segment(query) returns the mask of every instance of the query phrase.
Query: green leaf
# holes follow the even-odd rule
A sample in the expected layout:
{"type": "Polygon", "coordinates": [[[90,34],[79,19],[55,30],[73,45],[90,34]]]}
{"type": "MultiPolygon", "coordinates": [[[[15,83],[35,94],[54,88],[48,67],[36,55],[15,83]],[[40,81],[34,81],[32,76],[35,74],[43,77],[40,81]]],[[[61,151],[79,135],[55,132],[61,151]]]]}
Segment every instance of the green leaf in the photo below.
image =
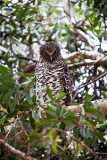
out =
{"type": "Polygon", "coordinates": [[[72,36],[72,33],[70,27],[71,29],[71,26],[66,24],[65,25],[65,29],[70,36],[72,36]]]}
{"type": "Polygon", "coordinates": [[[8,74],[11,70],[8,68],[1,65],[0,66],[0,74],[4,75],[8,74]]]}
{"type": "Polygon", "coordinates": [[[0,104],[3,102],[5,94],[0,94],[0,104]]]}
{"type": "Polygon", "coordinates": [[[56,100],[60,100],[61,99],[67,95],[68,94],[63,92],[63,87],[61,86],[60,90],[58,92],[56,97],[55,98],[56,100]]]}
{"type": "Polygon", "coordinates": [[[74,106],[80,105],[80,103],[69,103],[69,105],[74,106]]]}
{"type": "Polygon", "coordinates": [[[82,114],[84,117],[85,114],[85,110],[83,106],[82,108],[82,114]]]}
{"type": "Polygon", "coordinates": [[[53,98],[52,92],[50,88],[48,87],[50,86],[46,86],[46,91],[50,99],[52,100],[53,98]]]}
{"type": "Polygon", "coordinates": [[[62,93],[64,89],[63,90],[63,86],[61,86],[60,91],[59,89],[58,94],[62,93]]]}
{"type": "Polygon", "coordinates": [[[2,82],[4,86],[13,88],[15,85],[15,83],[13,79],[9,79],[11,80],[6,80],[3,82],[2,80],[2,82]]]}
{"type": "Polygon", "coordinates": [[[44,105],[44,100],[42,95],[40,95],[40,101],[41,105],[44,105]]]}
{"type": "Polygon", "coordinates": [[[29,126],[29,122],[26,120],[22,120],[22,122],[24,129],[28,132],[30,132],[30,128],[27,126],[29,126]]]}
{"type": "Polygon", "coordinates": [[[33,77],[29,77],[29,79],[21,84],[21,87],[25,89],[29,89],[31,86],[32,85],[34,84],[36,78],[35,77],[31,78],[33,77]]]}
{"type": "Polygon", "coordinates": [[[12,99],[9,106],[10,110],[10,112],[14,112],[16,108],[16,98],[12,99]]]}
{"type": "Polygon", "coordinates": [[[98,106],[98,103],[96,99],[93,103],[94,108],[98,108],[99,104],[98,106]]]}
{"type": "MultiPolygon", "coordinates": [[[[62,120],[62,122],[69,126],[73,126],[73,121],[72,123],[71,119],[67,118],[66,118],[62,120]]],[[[72,120],[73,120],[74,119],[72,119],[72,120]]]]}
{"type": "Polygon", "coordinates": [[[95,135],[102,141],[105,142],[104,135],[106,134],[102,133],[102,134],[98,131],[96,131],[94,130],[95,135]]]}
{"type": "Polygon", "coordinates": [[[6,102],[7,108],[9,106],[10,98],[13,94],[14,93],[14,89],[15,88],[11,89],[5,94],[4,99],[5,104],[6,102]]]}
{"type": "Polygon", "coordinates": [[[10,88],[8,87],[6,87],[2,85],[0,85],[0,93],[4,93],[8,91],[10,88]]]}
{"type": "Polygon", "coordinates": [[[0,50],[5,52],[6,54],[8,51],[8,50],[2,46],[0,46],[0,50]]]}
{"type": "Polygon", "coordinates": [[[50,137],[53,136],[54,132],[55,134],[55,129],[51,129],[53,130],[50,130],[48,134],[50,137]]]}
{"type": "Polygon", "coordinates": [[[101,124],[97,124],[97,126],[95,127],[99,128],[107,125],[107,122],[105,122],[101,124]]]}
{"type": "Polygon", "coordinates": [[[40,109],[38,109],[36,116],[36,121],[39,121],[41,112],[40,113],[40,109]]]}
{"type": "Polygon", "coordinates": [[[46,111],[46,115],[51,115],[49,116],[57,118],[57,114],[54,112],[47,110],[46,111]]]}
{"type": "Polygon", "coordinates": [[[56,100],[60,100],[66,96],[68,94],[66,93],[62,92],[64,93],[60,93],[56,96],[56,100]]]}
{"type": "Polygon", "coordinates": [[[34,105],[29,105],[28,101],[27,100],[23,100],[25,101],[22,101],[20,105],[18,105],[18,109],[21,111],[25,111],[29,109],[30,108],[34,107],[34,105]]]}
{"type": "Polygon", "coordinates": [[[12,88],[15,86],[15,81],[13,79],[13,74],[11,73],[6,74],[1,76],[0,74],[0,81],[4,86],[12,88]]]}
{"type": "Polygon", "coordinates": [[[29,143],[34,143],[36,140],[36,136],[35,135],[31,137],[30,138],[28,142],[29,143]]]}
{"type": "Polygon", "coordinates": [[[104,122],[105,120],[105,116],[99,111],[97,116],[98,116],[100,122],[104,122]]]}
{"type": "Polygon", "coordinates": [[[29,93],[26,91],[25,93],[27,100],[30,105],[33,105],[33,102],[30,96],[29,97],[29,93]]]}
{"type": "Polygon", "coordinates": [[[10,119],[11,118],[16,114],[16,110],[13,111],[15,112],[10,112],[6,115],[6,119],[10,119]]]}
{"type": "Polygon", "coordinates": [[[98,25],[98,24],[100,21],[100,16],[98,14],[97,18],[94,18],[94,20],[93,27],[99,26],[98,25]]]}
{"type": "Polygon", "coordinates": [[[38,129],[31,131],[28,135],[28,137],[30,137],[36,134],[34,133],[37,133],[38,129]]]}
{"type": "Polygon", "coordinates": [[[17,72],[18,75],[20,76],[27,77],[31,77],[35,78],[35,75],[34,74],[26,73],[17,72]]]}
{"type": "Polygon", "coordinates": [[[15,134],[16,129],[13,125],[11,128],[11,138],[16,135],[15,134]]]}
{"type": "Polygon", "coordinates": [[[35,121],[39,121],[40,117],[40,109],[36,110],[38,111],[34,110],[32,112],[32,117],[33,117],[35,121]]]}
{"type": "Polygon", "coordinates": [[[32,129],[35,129],[35,122],[32,116],[32,114],[29,114],[30,122],[32,129]]]}
{"type": "Polygon", "coordinates": [[[84,59],[84,55],[81,53],[80,55],[82,58],[83,59],[84,59]]]}
{"type": "Polygon", "coordinates": [[[0,119],[0,125],[4,123],[3,122],[6,120],[6,116],[5,116],[1,118],[0,119]]]}
{"type": "Polygon", "coordinates": [[[58,153],[57,144],[58,143],[52,143],[52,147],[54,152],[57,154],[58,153]]]}
{"type": "Polygon", "coordinates": [[[85,96],[84,109],[90,107],[94,106],[93,105],[91,101],[93,98],[94,97],[90,97],[88,93],[86,92],[85,96]]]}
{"type": "Polygon", "coordinates": [[[98,111],[98,109],[94,108],[90,107],[92,108],[85,108],[85,112],[86,111],[90,113],[97,113],[98,111]]]}

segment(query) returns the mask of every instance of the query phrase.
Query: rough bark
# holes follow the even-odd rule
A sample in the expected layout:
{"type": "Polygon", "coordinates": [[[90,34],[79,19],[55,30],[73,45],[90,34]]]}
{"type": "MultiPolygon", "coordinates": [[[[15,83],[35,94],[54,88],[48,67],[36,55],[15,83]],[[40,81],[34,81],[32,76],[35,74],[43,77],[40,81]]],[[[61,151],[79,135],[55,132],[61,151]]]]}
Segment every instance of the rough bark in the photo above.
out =
{"type": "MultiPolygon", "coordinates": [[[[103,54],[99,52],[93,51],[88,51],[80,50],[82,51],[77,51],[67,55],[63,58],[66,60],[70,60],[71,62],[76,58],[79,56],[81,55],[79,54],[83,54],[85,60],[86,59],[96,60],[97,61],[93,62],[93,64],[96,63],[98,65],[107,66],[107,54],[103,54]]],[[[88,64],[86,61],[87,65],[88,65],[88,64]]]]}

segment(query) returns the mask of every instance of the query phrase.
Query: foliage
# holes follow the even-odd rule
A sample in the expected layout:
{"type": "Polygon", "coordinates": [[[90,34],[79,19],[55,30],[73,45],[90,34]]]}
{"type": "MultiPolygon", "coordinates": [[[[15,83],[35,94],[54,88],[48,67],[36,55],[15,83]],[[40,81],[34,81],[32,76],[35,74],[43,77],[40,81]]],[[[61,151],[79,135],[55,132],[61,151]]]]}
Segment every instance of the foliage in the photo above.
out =
{"type": "MultiPolygon", "coordinates": [[[[48,0],[34,1],[36,0],[25,1],[17,0],[16,2],[12,1],[2,0],[0,3],[1,7],[0,8],[0,58],[2,59],[1,64],[4,64],[11,68],[15,71],[22,71],[24,67],[33,62],[29,61],[28,57],[38,59],[38,49],[40,45],[44,43],[44,41],[49,41],[53,40],[58,42],[62,49],[61,51],[65,54],[68,54],[75,51],[86,50],[91,51],[93,47],[88,44],[86,37],[89,36],[92,43],[96,45],[96,49],[101,53],[105,54],[106,50],[106,17],[107,19],[106,11],[107,5],[106,0],[94,1],[85,0],[83,1],[70,1],[64,2],[66,1],[61,2],[48,0]],[[83,36],[78,33],[78,29],[83,32],[87,36],[83,36]],[[32,50],[32,44],[34,48],[32,50]],[[32,51],[35,50],[35,53],[32,51]]],[[[104,72],[105,68],[96,65],[88,67],[86,66],[71,69],[72,83],[74,87],[74,90],[83,84],[83,83],[87,84],[91,80],[99,75],[104,72]]],[[[95,94],[95,99],[106,97],[106,90],[104,86],[106,85],[104,78],[99,80],[99,83],[94,83],[94,85],[89,85],[84,88],[80,90],[75,94],[75,90],[72,95],[77,95],[75,97],[75,102],[81,103],[83,100],[83,96],[87,91],[91,96],[95,94]]],[[[80,56],[74,59],[73,63],[86,62],[82,53],[80,56]]]]}
{"type": "MultiPolygon", "coordinates": [[[[88,36],[99,52],[105,55],[106,51],[106,47],[102,47],[106,44],[106,34],[107,4],[106,0],[95,0],[91,1],[87,0],[81,1],[70,0],[61,2],[56,0],[54,2],[51,0],[37,0],[39,1],[31,0],[17,0],[16,2],[8,0],[0,0],[0,76],[0,125],[1,131],[0,138],[5,139],[6,142],[15,148],[27,153],[30,144],[30,156],[40,159],[78,159],[92,159],[90,152],[82,145],[84,144],[93,150],[94,153],[99,153],[99,157],[101,160],[106,158],[101,152],[106,153],[107,147],[107,134],[106,127],[107,123],[102,114],[98,110],[96,101],[93,105],[91,102],[92,99],[105,98],[107,97],[106,83],[105,78],[103,78],[93,84],[87,86],[76,92],[73,92],[74,102],[82,103],[84,99],[84,107],[79,122],[76,118],[77,112],[71,112],[61,107],[58,101],[65,96],[62,87],[56,96],[57,97],[53,97],[52,92],[48,86],[46,89],[49,99],[45,106],[42,96],[40,100],[41,102],[40,107],[36,106],[34,83],[35,81],[35,75],[28,73],[22,73],[23,69],[30,64],[33,63],[33,60],[38,58],[39,46],[45,42],[53,40],[58,42],[62,49],[63,54],[69,54],[76,51],[82,50],[89,51],[93,51],[93,48],[83,36],[78,33],[78,29],[88,36]],[[19,76],[23,77],[23,81],[19,81],[19,76]],[[33,51],[32,46],[34,47],[35,55],[33,51]],[[87,112],[90,116],[86,116],[87,112]],[[79,139],[82,144],[77,141],[79,139]],[[72,139],[72,136],[77,139],[72,139]]],[[[84,66],[77,68],[72,68],[71,72],[73,88],[74,90],[83,84],[88,84],[89,81],[92,80],[105,71],[105,67],[94,65],[92,67],[84,66]]],[[[16,155],[7,154],[2,148],[0,152],[1,156],[7,159],[19,159],[16,155]]],[[[74,59],[73,63],[85,62],[84,55],[81,53],[79,57],[74,59]]],[[[68,65],[72,62],[67,61],[68,65]]]]}
{"type": "MultiPolygon", "coordinates": [[[[92,104],[91,99],[92,99],[87,93],[85,96],[84,106],[84,110],[80,118],[80,123],[76,118],[77,112],[72,112],[61,107],[58,102],[64,95],[62,87],[57,95],[53,98],[52,92],[48,86],[47,86],[46,90],[49,97],[49,100],[46,104],[41,97],[41,100],[40,108],[35,107],[35,99],[32,86],[34,82],[34,76],[30,74],[23,74],[26,78],[25,82],[21,84],[17,83],[17,79],[13,79],[13,77],[16,77],[16,72],[14,76],[11,70],[6,67],[0,66],[2,68],[0,71],[0,82],[1,84],[0,89],[1,93],[0,97],[1,109],[0,114],[1,120],[0,118],[1,133],[0,137],[6,140],[9,144],[18,149],[22,151],[27,151],[30,144],[30,155],[36,158],[63,159],[63,155],[67,159],[76,159],[77,157],[81,159],[85,159],[86,157],[91,160],[91,155],[81,144],[76,141],[72,140],[72,136],[78,139],[83,143],[84,143],[89,147],[95,152],[106,152],[107,147],[106,134],[106,123],[103,115],[99,111],[96,103],[92,104]],[[84,117],[88,111],[89,116],[84,117]],[[8,80],[5,78],[8,77],[8,80]],[[43,111],[39,110],[43,109],[43,111]],[[23,91],[23,93],[20,92],[23,91]]],[[[10,155],[7,159],[17,159],[17,155],[10,155]]],[[[4,157],[7,155],[1,149],[1,156],[4,157]]],[[[104,158],[102,155],[100,158],[104,158]]]]}

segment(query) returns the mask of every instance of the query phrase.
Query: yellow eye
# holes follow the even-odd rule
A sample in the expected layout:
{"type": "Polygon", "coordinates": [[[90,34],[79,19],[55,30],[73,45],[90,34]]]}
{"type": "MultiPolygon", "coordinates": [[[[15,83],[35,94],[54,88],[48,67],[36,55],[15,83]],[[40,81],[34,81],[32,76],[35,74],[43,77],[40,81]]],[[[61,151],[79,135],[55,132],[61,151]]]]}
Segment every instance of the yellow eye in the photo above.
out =
{"type": "Polygon", "coordinates": [[[55,52],[57,55],[57,50],[55,52]]]}
{"type": "Polygon", "coordinates": [[[45,51],[44,53],[45,57],[47,54],[45,51]]]}

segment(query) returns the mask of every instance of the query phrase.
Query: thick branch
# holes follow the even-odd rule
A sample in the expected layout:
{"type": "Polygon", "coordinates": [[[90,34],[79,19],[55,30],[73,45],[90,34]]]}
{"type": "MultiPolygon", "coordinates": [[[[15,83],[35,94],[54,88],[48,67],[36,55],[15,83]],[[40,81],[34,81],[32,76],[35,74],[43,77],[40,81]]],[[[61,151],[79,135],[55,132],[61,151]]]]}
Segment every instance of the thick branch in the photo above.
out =
{"type": "MultiPolygon", "coordinates": [[[[107,98],[105,99],[101,99],[97,100],[98,106],[99,111],[107,118],[107,98]]],[[[84,104],[79,104],[81,105],[73,106],[66,106],[65,109],[67,109],[71,111],[71,112],[76,111],[78,111],[79,115],[77,116],[80,116],[82,111],[83,105],[84,104]]],[[[92,103],[94,102],[93,100],[92,103]]]]}
{"type": "Polygon", "coordinates": [[[82,50],[80,51],[74,52],[65,56],[64,59],[66,60],[70,60],[71,62],[76,58],[79,56],[81,55],[79,54],[83,54],[85,60],[86,59],[96,60],[96,62],[98,65],[102,65],[107,66],[107,54],[105,55],[99,52],[93,51],[86,51],[82,50]]]}
{"type": "MultiPolygon", "coordinates": [[[[75,67],[79,67],[85,65],[83,66],[90,65],[96,65],[94,64],[98,65],[102,65],[107,66],[107,56],[102,54],[102,53],[95,54],[97,53],[94,54],[94,52],[90,52],[86,51],[86,52],[84,51],[80,51],[82,52],[74,52],[70,54],[63,58],[66,60],[68,60],[72,61],[76,58],[82,53],[83,54],[85,59],[91,59],[95,61],[90,62],[76,63],[68,66],[70,69],[75,67]]],[[[34,73],[34,68],[35,70],[36,63],[34,63],[29,65],[24,69],[24,71],[22,72],[27,73],[34,73]]],[[[22,59],[25,59],[25,57],[23,58],[22,56],[22,59]]],[[[29,59],[27,58],[26,58],[27,60],[29,59]]],[[[34,60],[32,59],[31,59],[32,61],[34,60]]],[[[20,82],[22,81],[20,80],[19,80],[20,82]]],[[[36,61],[35,59],[34,61],[36,61]]]]}
{"type": "MultiPolygon", "coordinates": [[[[30,73],[34,74],[35,69],[36,65],[36,63],[33,63],[29,65],[24,69],[23,73],[30,73]]],[[[18,80],[20,83],[24,81],[25,77],[20,76],[18,79],[18,80]]]]}
{"type": "Polygon", "coordinates": [[[96,49],[91,40],[88,34],[87,32],[87,34],[81,30],[80,29],[76,29],[76,32],[84,38],[89,45],[93,50],[97,50],[96,49]]]}
{"type": "Polygon", "coordinates": [[[38,160],[30,156],[27,156],[25,153],[18,150],[11,146],[2,139],[0,139],[0,145],[3,145],[3,147],[13,154],[14,154],[23,159],[24,160],[38,160]]]}

